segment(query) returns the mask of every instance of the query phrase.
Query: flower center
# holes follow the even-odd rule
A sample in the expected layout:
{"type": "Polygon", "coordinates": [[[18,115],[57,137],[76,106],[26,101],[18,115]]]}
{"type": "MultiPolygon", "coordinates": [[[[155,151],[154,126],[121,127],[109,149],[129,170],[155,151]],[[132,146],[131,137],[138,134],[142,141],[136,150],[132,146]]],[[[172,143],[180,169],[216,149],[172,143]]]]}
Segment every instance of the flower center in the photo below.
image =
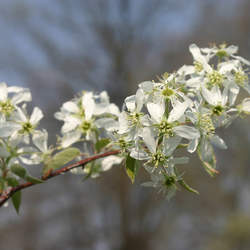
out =
{"type": "Polygon", "coordinates": [[[220,105],[218,105],[214,107],[212,111],[213,113],[214,114],[219,116],[220,115],[221,115],[224,110],[224,108],[220,105]]]}
{"type": "Polygon", "coordinates": [[[224,76],[217,71],[214,70],[213,72],[208,74],[207,76],[209,81],[209,87],[212,87],[214,85],[221,85],[224,79],[224,76]]]}
{"type": "Polygon", "coordinates": [[[166,158],[166,156],[165,156],[160,152],[156,152],[156,153],[152,155],[152,163],[156,166],[154,167],[158,167],[158,165],[164,163],[164,162],[166,158]]]}
{"type": "Polygon", "coordinates": [[[143,114],[142,113],[138,113],[134,112],[135,113],[129,113],[128,115],[128,119],[131,123],[132,126],[135,126],[139,124],[140,122],[140,118],[143,114]]]}
{"type": "Polygon", "coordinates": [[[158,125],[159,133],[165,135],[163,136],[169,137],[174,136],[173,128],[173,124],[167,122],[167,121],[163,121],[158,125]]]}
{"type": "Polygon", "coordinates": [[[216,56],[217,56],[221,59],[224,57],[228,56],[227,52],[224,50],[223,49],[219,50],[216,54],[216,56]]]}
{"type": "Polygon", "coordinates": [[[248,76],[242,71],[238,71],[234,73],[235,82],[239,85],[241,86],[245,85],[243,84],[248,81],[248,76]]]}
{"type": "Polygon", "coordinates": [[[91,129],[91,123],[87,121],[83,121],[81,125],[80,126],[81,130],[82,128],[83,133],[85,133],[89,130],[91,129]]]}
{"type": "Polygon", "coordinates": [[[13,105],[12,104],[9,99],[4,102],[0,102],[0,108],[1,112],[2,112],[6,115],[10,115],[14,110],[15,109],[13,105]]]}
{"type": "Polygon", "coordinates": [[[168,98],[169,97],[173,95],[174,93],[174,91],[170,88],[166,87],[162,92],[162,95],[168,98]]]}
{"type": "Polygon", "coordinates": [[[195,71],[199,73],[200,72],[203,70],[203,66],[200,62],[196,61],[194,61],[194,63],[195,71]]]}
{"type": "Polygon", "coordinates": [[[34,127],[30,122],[26,122],[22,124],[22,128],[20,132],[21,134],[30,133],[31,133],[34,128],[34,127]]]}
{"type": "Polygon", "coordinates": [[[169,187],[173,185],[173,183],[174,185],[176,181],[175,177],[171,176],[167,176],[166,174],[165,178],[165,182],[164,182],[167,187],[169,187]]]}
{"type": "Polygon", "coordinates": [[[215,130],[213,123],[209,114],[202,114],[200,118],[198,124],[200,128],[203,133],[208,135],[210,134],[214,134],[215,130]]]}

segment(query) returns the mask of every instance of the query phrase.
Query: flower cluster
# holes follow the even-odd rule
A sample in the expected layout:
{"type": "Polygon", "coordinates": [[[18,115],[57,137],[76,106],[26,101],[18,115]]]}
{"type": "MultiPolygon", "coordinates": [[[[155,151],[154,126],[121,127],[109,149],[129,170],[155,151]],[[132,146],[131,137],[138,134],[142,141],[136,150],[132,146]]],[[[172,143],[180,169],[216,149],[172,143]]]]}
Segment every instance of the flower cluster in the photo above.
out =
{"type": "Polygon", "coordinates": [[[22,179],[37,183],[39,180],[29,175],[26,169],[26,165],[43,164],[43,176],[73,160],[78,158],[116,149],[120,152],[119,156],[110,155],[105,158],[96,160],[84,166],[84,169],[77,168],[72,172],[83,174],[87,177],[96,177],[103,171],[110,169],[115,164],[124,163],[128,175],[133,182],[139,167],[143,166],[150,176],[151,181],[144,183],[145,186],[150,186],[158,188],[170,198],[180,185],[189,191],[198,192],[187,185],[178,169],[178,164],[186,164],[189,160],[187,156],[177,157],[179,148],[186,149],[187,154],[197,153],[206,171],[211,175],[217,174],[214,147],[226,149],[226,143],[216,134],[218,127],[228,127],[233,120],[246,114],[250,114],[250,97],[239,100],[240,91],[250,94],[250,87],[248,77],[248,67],[250,62],[236,54],[238,49],[236,46],[228,46],[224,44],[207,48],[200,48],[193,44],[188,47],[193,57],[193,64],[183,66],[174,73],[166,73],[157,81],[147,81],[140,83],[136,94],[126,98],[121,113],[117,106],[109,101],[109,97],[105,91],[98,94],[84,91],[71,100],[63,104],[60,110],[55,114],[55,118],[63,122],[56,147],[48,146],[48,134],[46,130],[39,130],[37,126],[43,115],[42,111],[36,106],[30,116],[26,109],[26,102],[31,101],[31,95],[28,89],[17,87],[9,87],[4,83],[0,83],[0,193],[9,188],[18,185],[22,179]]]}
{"type": "Polygon", "coordinates": [[[193,43],[189,48],[193,58],[193,65],[185,65],[172,74],[165,73],[158,82],[148,81],[140,83],[136,94],[125,99],[124,107],[119,118],[119,128],[116,132],[125,140],[130,157],[143,162],[145,168],[151,176],[151,182],[145,184],[148,186],[159,187],[161,191],[168,194],[168,197],[172,196],[179,184],[190,191],[196,191],[187,186],[177,168],[177,164],[183,164],[188,161],[188,157],[175,157],[178,148],[186,148],[188,153],[197,153],[206,171],[211,175],[217,174],[214,146],[223,149],[227,148],[225,142],[216,133],[216,129],[220,127],[227,127],[234,119],[243,114],[248,114],[250,110],[250,98],[246,98],[240,102],[237,98],[241,89],[250,95],[250,90],[247,67],[250,62],[239,56],[235,55],[238,49],[235,45],[227,47],[224,43],[218,47],[200,49],[193,43]]]}
{"type": "Polygon", "coordinates": [[[31,94],[28,89],[19,87],[8,87],[7,84],[2,82],[0,85],[0,192],[4,191],[10,186],[16,186],[19,182],[19,178],[36,181],[36,179],[30,176],[24,166],[27,165],[39,164],[42,160],[42,151],[47,151],[47,147],[45,145],[47,142],[47,134],[46,130],[38,130],[37,127],[43,116],[42,111],[37,107],[35,107],[30,116],[28,113],[26,107],[26,103],[31,101],[31,94]]]}

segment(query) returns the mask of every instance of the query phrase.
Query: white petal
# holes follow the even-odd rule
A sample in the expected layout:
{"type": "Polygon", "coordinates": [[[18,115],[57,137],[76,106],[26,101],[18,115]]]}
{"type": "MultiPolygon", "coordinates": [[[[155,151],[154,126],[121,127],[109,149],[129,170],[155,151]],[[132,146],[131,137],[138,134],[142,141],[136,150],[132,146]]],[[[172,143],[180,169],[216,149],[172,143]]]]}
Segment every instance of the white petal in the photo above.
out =
{"type": "Polygon", "coordinates": [[[71,145],[79,140],[81,136],[81,132],[79,131],[73,131],[71,132],[70,132],[63,136],[65,137],[62,138],[61,145],[64,149],[65,148],[71,145]]]}
{"type": "Polygon", "coordinates": [[[205,161],[210,162],[212,160],[213,154],[213,149],[211,145],[207,139],[206,137],[203,137],[200,143],[200,147],[202,159],[205,161]]]}
{"type": "Polygon", "coordinates": [[[28,120],[24,112],[24,110],[20,109],[22,108],[17,107],[17,112],[15,112],[13,119],[16,121],[23,122],[27,122],[28,120]]]}
{"type": "Polygon", "coordinates": [[[180,125],[182,126],[177,126],[173,129],[176,134],[181,137],[185,138],[189,140],[194,140],[192,139],[198,138],[200,137],[200,133],[199,132],[196,128],[185,125],[180,125]]]}
{"type": "Polygon", "coordinates": [[[72,102],[73,101],[69,101],[65,103],[64,103],[62,107],[62,109],[68,112],[77,113],[80,111],[79,108],[76,103],[72,102]]]}
{"type": "Polygon", "coordinates": [[[153,90],[154,84],[153,82],[149,81],[143,81],[145,82],[141,82],[139,85],[139,87],[145,92],[143,93],[151,92],[153,90]]]}
{"type": "Polygon", "coordinates": [[[232,54],[232,57],[236,59],[249,66],[250,66],[250,62],[244,58],[240,56],[233,56],[232,54]]]}
{"type": "Polygon", "coordinates": [[[66,133],[73,130],[79,125],[81,124],[81,121],[77,118],[72,116],[68,116],[65,118],[65,122],[61,129],[62,134],[63,133],[66,133]]]}
{"type": "Polygon", "coordinates": [[[164,148],[163,147],[164,153],[167,156],[171,155],[176,148],[180,143],[182,138],[178,136],[173,136],[175,137],[166,138],[168,139],[164,138],[163,142],[164,148]]]}
{"type": "Polygon", "coordinates": [[[151,117],[155,123],[160,123],[162,120],[165,110],[165,104],[162,100],[162,102],[156,103],[147,103],[147,106],[146,104],[149,113],[151,117]]]}
{"type": "Polygon", "coordinates": [[[114,115],[119,116],[120,112],[120,111],[117,105],[116,105],[112,103],[110,104],[109,104],[108,108],[108,112],[114,115]]]}
{"type": "Polygon", "coordinates": [[[6,101],[8,96],[8,92],[6,83],[2,82],[0,84],[0,101],[6,101]]]}
{"type": "Polygon", "coordinates": [[[108,171],[106,170],[112,169],[110,168],[114,165],[117,165],[121,163],[123,160],[123,158],[121,157],[116,156],[112,155],[107,157],[106,157],[103,159],[101,164],[103,172],[104,171],[108,171]]]}
{"type": "Polygon", "coordinates": [[[96,126],[99,128],[104,128],[108,131],[112,131],[120,129],[119,128],[119,123],[113,119],[111,118],[100,118],[95,121],[96,126]]]}
{"type": "Polygon", "coordinates": [[[181,118],[181,117],[184,113],[188,107],[190,103],[189,101],[184,101],[186,102],[176,102],[176,103],[173,108],[169,114],[169,116],[167,120],[170,124],[171,123],[181,118]]]}
{"type": "Polygon", "coordinates": [[[109,103],[109,97],[107,91],[102,91],[99,95],[100,101],[103,105],[104,104],[108,105],[109,103]]]}
{"type": "Polygon", "coordinates": [[[47,144],[48,138],[48,134],[46,130],[42,130],[44,131],[35,131],[32,137],[33,142],[41,152],[46,152],[48,149],[47,144]]]}
{"type": "Polygon", "coordinates": [[[221,105],[224,106],[225,106],[228,100],[228,88],[224,88],[221,96],[221,105]]]}
{"type": "Polygon", "coordinates": [[[126,112],[122,112],[119,117],[119,129],[118,133],[121,134],[128,132],[129,128],[129,124],[127,118],[126,112]]]}
{"type": "Polygon", "coordinates": [[[144,94],[142,89],[138,89],[136,93],[136,111],[139,112],[141,111],[143,104],[144,98],[144,94]]]}
{"type": "Polygon", "coordinates": [[[191,65],[184,65],[178,70],[178,74],[179,74],[183,75],[181,74],[188,75],[195,73],[195,67],[191,65]]]}
{"type": "Polygon", "coordinates": [[[217,102],[217,100],[213,97],[215,97],[213,93],[206,88],[204,87],[202,87],[202,94],[204,98],[210,105],[215,106],[216,106],[217,102]]]}
{"type": "Polygon", "coordinates": [[[90,120],[94,112],[95,107],[95,103],[93,99],[93,95],[90,91],[90,93],[85,93],[82,98],[82,107],[83,107],[85,112],[85,116],[86,120],[90,120]]]}
{"type": "Polygon", "coordinates": [[[224,141],[223,140],[223,139],[216,135],[215,135],[211,137],[210,140],[212,144],[219,148],[223,149],[227,149],[227,147],[224,141]]]}
{"type": "Polygon", "coordinates": [[[14,133],[14,132],[18,131],[23,128],[22,127],[20,124],[12,122],[5,122],[0,124],[0,136],[4,138],[7,137],[8,137],[14,133]]]}
{"type": "Polygon", "coordinates": [[[30,118],[30,123],[34,125],[35,125],[43,118],[43,114],[40,108],[36,107],[33,109],[33,111],[30,118]]]}
{"type": "Polygon", "coordinates": [[[146,160],[150,159],[150,157],[147,153],[143,151],[139,151],[135,149],[132,149],[132,150],[130,154],[131,157],[138,160],[146,160]]]}
{"type": "Polygon", "coordinates": [[[25,91],[17,93],[16,96],[15,94],[11,100],[14,105],[16,105],[22,102],[28,102],[32,100],[31,94],[29,90],[27,89],[25,89],[25,91]]]}
{"type": "Polygon", "coordinates": [[[133,112],[135,111],[136,107],[136,99],[135,95],[131,95],[133,96],[128,96],[125,100],[125,102],[124,100],[126,106],[128,110],[128,111],[133,112]]]}
{"type": "Polygon", "coordinates": [[[8,93],[17,93],[26,91],[30,91],[29,90],[21,87],[15,86],[11,86],[9,87],[8,88],[8,93]]]}
{"type": "Polygon", "coordinates": [[[219,64],[219,73],[223,74],[233,71],[231,70],[237,71],[237,65],[238,67],[237,63],[238,64],[235,60],[230,61],[224,62],[219,64]]]}
{"type": "Polygon", "coordinates": [[[231,45],[224,50],[230,55],[234,54],[238,52],[238,46],[232,45],[231,45]]]}
{"type": "Polygon", "coordinates": [[[189,144],[188,143],[187,151],[190,153],[196,152],[195,151],[197,148],[199,142],[198,138],[191,140],[189,144]]]}
{"type": "Polygon", "coordinates": [[[201,63],[206,71],[209,72],[213,71],[212,70],[211,66],[208,64],[206,59],[201,53],[199,47],[195,44],[191,44],[189,47],[189,49],[193,56],[194,60],[201,63]]]}
{"type": "Polygon", "coordinates": [[[157,142],[156,142],[152,129],[148,128],[144,128],[143,131],[143,139],[147,147],[150,151],[151,153],[155,153],[156,151],[157,142]]]}
{"type": "Polygon", "coordinates": [[[229,91],[229,95],[228,100],[229,98],[229,104],[230,106],[234,105],[235,102],[240,90],[240,87],[236,84],[232,82],[231,82],[229,86],[228,85],[229,91]]]}
{"type": "Polygon", "coordinates": [[[242,110],[245,112],[249,112],[250,114],[250,98],[245,98],[242,102],[241,106],[242,104],[242,110]]]}

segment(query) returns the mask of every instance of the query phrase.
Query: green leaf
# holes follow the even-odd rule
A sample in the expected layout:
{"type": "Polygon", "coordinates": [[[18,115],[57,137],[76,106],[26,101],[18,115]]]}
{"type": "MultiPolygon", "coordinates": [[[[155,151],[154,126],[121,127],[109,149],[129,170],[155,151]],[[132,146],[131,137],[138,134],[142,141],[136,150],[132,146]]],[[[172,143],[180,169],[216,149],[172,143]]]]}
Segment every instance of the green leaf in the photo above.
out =
{"type": "MultiPolygon", "coordinates": [[[[11,166],[11,172],[15,174],[21,178],[27,181],[31,182],[35,184],[43,183],[43,181],[42,180],[32,176],[30,176],[25,168],[18,164],[15,164],[11,166]]],[[[13,186],[12,184],[11,186],[13,186]]]]}
{"type": "Polygon", "coordinates": [[[137,171],[139,167],[138,161],[130,156],[129,154],[126,159],[125,168],[126,166],[126,172],[132,183],[134,183],[135,178],[137,173],[137,171]]]}
{"type": "Polygon", "coordinates": [[[199,192],[191,187],[182,179],[177,181],[179,182],[178,183],[185,189],[190,192],[197,194],[199,194],[199,192]]]}
{"type": "Polygon", "coordinates": [[[28,175],[24,178],[27,180],[27,181],[32,183],[37,184],[44,183],[44,181],[38,178],[28,175]]]}
{"type": "Polygon", "coordinates": [[[19,185],[19,183],[17,179],[13,177],[9,177],[5,180],[7,180],[9,186],[14,187],[18,185],[19,185]]]}
{"type": "Polygon", "coordinates": [[[95,145],[95,149],[96,149],[98,153],[106,146],[110,143],[110,139],[106,138],[105,138],[98,140],[95,145]]]}
{"type": "Polygon", "coordinates": [[[17,213],[19,213],[19,211],[21,203],[21,191],[17,191],[11,198],[13,205],[17,213]]]}
{"type": "Polygon", "coordinates": [[[44,174],[48,173],[49,171],[57,169],[63,166],[67,163],[71,161],[76,158],[76,157],[80,155],[80,151],[78,148],[70,147],[72,148],[68,148],[60,152],[59,152],[53,156],[51,160],[46,164],[45,165],[43,171],[44,174]]]}
{"type": "Polygon", "coordinates": [[[2,192],[5,188],[5,181],[1,176],[0,178],[0,192],[2,192]]]}
{"type": "Polygon", "coordinates": [[[13,173],[21,178],[25,179],[26,173],[27,175],[27,172],[25,168],[18,164],[15,164],[11,166],[11,172],[13,173]]]}

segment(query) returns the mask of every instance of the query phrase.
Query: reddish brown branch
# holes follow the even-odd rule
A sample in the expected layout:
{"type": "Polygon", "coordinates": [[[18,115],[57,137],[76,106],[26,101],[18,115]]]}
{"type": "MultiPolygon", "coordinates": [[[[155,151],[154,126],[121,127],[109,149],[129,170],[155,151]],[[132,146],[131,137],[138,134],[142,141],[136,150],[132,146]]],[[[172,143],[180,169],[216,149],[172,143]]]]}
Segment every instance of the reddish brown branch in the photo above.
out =
{"type": "MultiPolygon", "coordinates": [[[[45,181],[49,179],[62,174],[71,170],[75,168],[82,167],[86,164],[97,159],[99,159],[107,156],[119,154],[120,152],[120,150],[113,150],[115,151],[111,151],[96,155],[86,158],[75,163],[69,165],[57,170],[53,171],[51,171],[48,175],[40,177],[40,180],[45,181]]],[[[0,207],[4,205],[7,200],[12,197],[15,192],[16,194],[16,192],[37,184],[31,182],[27,182],[11,188],[7,191],[3,191],[5,192],[0,193],[0,207]]]]}

